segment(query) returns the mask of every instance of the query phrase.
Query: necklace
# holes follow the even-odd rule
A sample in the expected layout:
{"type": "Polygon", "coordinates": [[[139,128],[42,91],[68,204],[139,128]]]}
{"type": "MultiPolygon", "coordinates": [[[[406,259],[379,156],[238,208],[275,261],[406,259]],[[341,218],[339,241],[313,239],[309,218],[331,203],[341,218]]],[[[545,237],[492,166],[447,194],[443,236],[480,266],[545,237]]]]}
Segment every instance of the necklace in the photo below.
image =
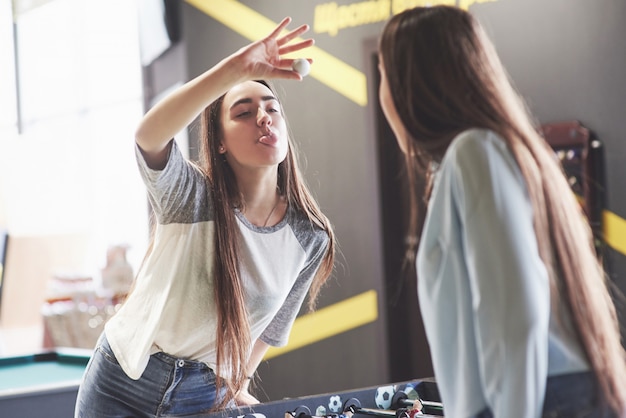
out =
{"type": "Polygon", "coordinates": [[[280,201],[280,197],[278,198],[277,198],[275,203],[272,209],[266,219],[263,225],[263,227],[267,227],[268,223],[269,223],[270,219],[275,211],[280,201]]]}

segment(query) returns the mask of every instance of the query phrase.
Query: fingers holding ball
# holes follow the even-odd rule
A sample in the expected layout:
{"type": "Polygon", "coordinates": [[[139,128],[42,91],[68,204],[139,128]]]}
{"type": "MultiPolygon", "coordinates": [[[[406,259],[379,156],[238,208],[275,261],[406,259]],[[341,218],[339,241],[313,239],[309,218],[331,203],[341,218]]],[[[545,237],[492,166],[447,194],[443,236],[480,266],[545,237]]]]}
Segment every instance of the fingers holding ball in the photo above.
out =
{"type": "Polygon", "coordinates": [[[292,69],[303,77],[309,74],[310,69],[310,65],[309,61],[303,58],[298,58],[293,61],[292,65],[292,69]]]}

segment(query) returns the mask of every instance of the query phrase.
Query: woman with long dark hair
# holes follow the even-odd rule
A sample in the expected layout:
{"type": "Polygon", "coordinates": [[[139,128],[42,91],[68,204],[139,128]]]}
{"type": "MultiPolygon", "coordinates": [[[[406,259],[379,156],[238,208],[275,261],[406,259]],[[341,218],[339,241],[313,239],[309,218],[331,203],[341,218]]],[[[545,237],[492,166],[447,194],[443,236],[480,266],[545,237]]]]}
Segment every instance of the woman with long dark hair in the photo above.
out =
{"type": "Polygon", "coordinates": [[[136,155],[156,221],[153,241],[136,278],[133,289],[120,310],[107,323],[80,387],[76,409],[76,417],[118,417],[195,416],[231,406],[258,403],[247,388],[268,347],[286,345],[289,331],[307,293],[311,310],[321,287],[332,272],[335,249],[334,231],[303,181],[281,103],[268,82],[259,80],[278,78],[299,80],[303,77],[291,68],[293,60],[280,56],[305,49],[314,43],[310,40],[291,42],[309,29],[306,24],[281,36],[291,19],[286,17],[270,35],[237,51],[166,97],[146,113],[136,133],[136,155]],[[172,138],[194,120],[201,114],[202,133],[199,162],[186,161],[172,138]]]}
{"type": "Polygon", "coordinates": [[[607,287],[605,275],[595,253],[590,229],[553,152],[537,130],[521,98],[513,88],[490,40],[477,20],[468,11],[448,6],[409,9],[391,18],[384,28],[379,45],[381,80],[379,95],[384,113],[406,158],[413,211],[410,221],[413,247],[408,252],[416,261],[420,306],[446,417],[624,417],[626,410],[626,364],[614,305],[607,287]],[[416,187],[418,176],[426,176],[426,214],[417,213],[420,194],[416,187]]]}

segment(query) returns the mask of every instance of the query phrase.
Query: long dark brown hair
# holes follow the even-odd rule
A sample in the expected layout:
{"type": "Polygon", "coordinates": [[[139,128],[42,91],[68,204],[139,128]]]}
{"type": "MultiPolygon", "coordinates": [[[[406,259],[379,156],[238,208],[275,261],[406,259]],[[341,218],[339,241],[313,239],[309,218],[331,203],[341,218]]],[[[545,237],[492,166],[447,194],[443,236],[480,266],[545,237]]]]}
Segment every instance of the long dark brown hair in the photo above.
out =
{"type": "MultiPolygon", "coordinates": [[[[217,371],[224,365],[232,371],[231,379],[226,381],[218,380],[218,392],[223,385],[228,389],[225,399],[217,405],[216,409],[223,407],[241,388],[247,378],[245,369],[248,359],[250,344],[249,328],[244,300],[244,291],[240,278],[238,258],[238,247],[239,237],[234,208],[242,208],[243,203],[233,171],[219,152],[220,141],[223,134],[221,122],[223,95],[207,107],[201,115],[201,127],[202,131],[199,152],[199,164],[207,177],[213,197],[216,229],[215,238],[215,253],[220,255],[214,258],[214,296],[217,307],[217,371]]],[[[308,302],[309,310],[313,310],[320,290],[333,271],[335,251],[335,236],[330,222],[320,209],[304,181],[298,165],[294,143],[289,139],[287,156],[278,166],[278,192],[287,199],[289,207],[294,208],[307,216],[311,223],[325,230],[329,237],[329,243],[323,261],[314,278],[309,291],[308,302]]],[[[274,92],[269,82],[258,81],[274,92]]]]}
{"type": "MultiPolygon", "coordinates": [[[[409,137],[406,154],[412,207],[417,208],[420,197],[413,187],[420,176],[425,176],[429,185],[432,181],[433,167],[440,162],[450,143],[460,132],[472,128],[483,128],[496,132],[507,143],[523,174],[533,207],[535,232],[541,257],[549,272],[553,314],[557,315],[562,304],[571,312],[576,331],[601,387],[603,398],[621,417],[626,411],[626,358],[621,342],[616,310],[608,289],[606,276],[596,256],[590,228],[579,205],[551,148],[538,132],[532,118],[519,94],[515,90],[490,41],[478,21],[468,12],[448,5],[407,10],[391,18],[386,25],[380,39],[379,50],[395,107],[409,137]]],[[[409,220],[412,233],[410,255],[415,256],[424,217],[413,209],[409,220]]]]}

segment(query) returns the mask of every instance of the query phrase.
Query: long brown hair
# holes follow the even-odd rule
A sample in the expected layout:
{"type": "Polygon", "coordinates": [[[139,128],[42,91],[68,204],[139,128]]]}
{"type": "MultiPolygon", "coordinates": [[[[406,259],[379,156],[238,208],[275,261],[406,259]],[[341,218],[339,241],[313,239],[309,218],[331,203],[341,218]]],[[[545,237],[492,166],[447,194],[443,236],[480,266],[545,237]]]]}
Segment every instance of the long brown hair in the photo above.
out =
{"type": "MultiPolygon", "coordinates": [[[[489,39],[477,20],[461,9],[448,6],[409,9],[392,17],[386,25],[380,40],[379,48],[394,105],[409,137],[406,152],[410,186],[416,185],[417,176],[426,176],[428,185],[432,182],[432,168],[441,161],[449,145],[456,135],[469,128],[486,128],[499,134],[509,147],[523,174],[533,207],[535,232],[541,257],[549,272],[553,315],[558,315],[561,305],[571,312],[576,331],[598,380],[605,399],[611,408],[623,415],[626,410],[626,365],[615,308],[608,289],[606,276],[596,256],[590,228],[549,145],[540,135],[520,95],[516,92],[489,39]]],[[[412,211],[410,225],[413,245],[409,253],[414,258],[419,243],[418,239],[424,220],[423,214],[412,211]]],[[[412,186],[409,191],[413,209],[420,198],[412,186]]]]}
{"type": "MultiPolygon", "coordinates": [[[[229,381],[218,380],[218,393],[221,386],[226,385],[227,391],[226,398],[215,407],[217,409],[224,406],[240,390],[246,379],[246,367],[251,342],[237,255],[239,237],[234,208],[241,208],[243,203],[233,171],[219,152],[220,140],[223,134],[221,122],[223,95],[207,107],[201,115],[201,127],[202,131],[199,152],[200,167],[206,175],[213,195],[216,228],[215,239],[215,252],[220,255],[214,258],[215,289],[214,294],[218,317],[216,349],[217,353],[217,371],[222,364],[230,367],[232,373],[229,381]]],[[[314,278],[309,291],[308,306],[310,310],[314,309],[316,299],[321,288],[333,271],[335,250],[335,236],[330,222],[320,209],[304,181],[298,165],[294,143],[289,139],[287,156],[278,166],[278,192],[287,199],[288,205],[305,214],[312,223],[326,231],[329,237],[329,243],[323,261],[314,278]]],[[[258,80],[262,84],[274,92],[269,82],[258,80]]]]}

